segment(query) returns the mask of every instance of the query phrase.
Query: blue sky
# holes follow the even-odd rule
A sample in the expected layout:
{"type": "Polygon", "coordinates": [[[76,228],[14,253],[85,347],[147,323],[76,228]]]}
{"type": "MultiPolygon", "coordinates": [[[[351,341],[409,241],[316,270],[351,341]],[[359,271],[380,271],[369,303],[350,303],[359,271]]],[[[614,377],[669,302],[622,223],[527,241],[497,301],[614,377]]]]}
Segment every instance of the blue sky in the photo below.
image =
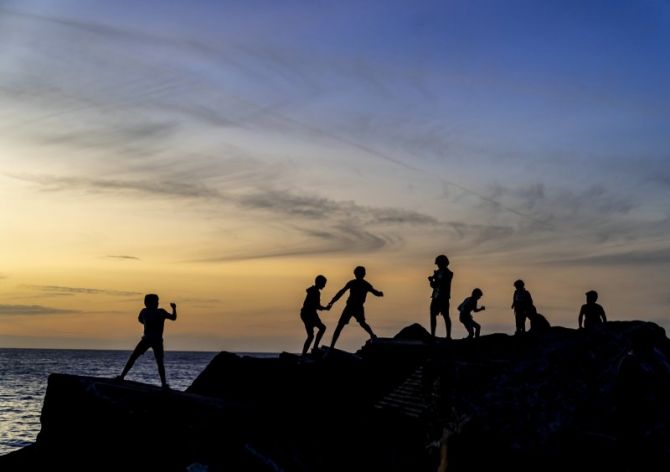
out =
{"type": "MultiPolygon", "coordinates": [[[[296,295],[270,307],[289,325],[302,292],[325,257],[339,284],[357,263],[408,275],[380,279],[404,296],[377,310],[388,314],[388,334],[408,321],[425,322],[425,293],[411,295],[422,286],[435,254],[447,253],[462,275],[457,297],[476,284],[488,287],[497,330],[513,326],[506,299],[511,281],[522,275],[546,298],[546,311],[562,324],[574,323],[584,290],[597,287],[610,302],[614,318],[646,317],[666,324],[669,301],[665,266],[669,259],[670,119],[670,1],[465,1],[411,2],[197,1],[191,2],[5,1],[0,4],[0,128],[5,150],[0,156],[0,174],[5,190],[8,264],[2,272],[3,310],[12,320],[36,309],[21,309],[19,296],[38,296],[25,287],[52,286],[125,293],[139,291],[120,282],[137,270],[153,280],[156,265],[181,277],[186,270],[201,277],[234,272],[230,265],[263,260],[294,274],[296,295]],[[20,251],[52,261],[53,275],[35,282],[40,263],[21,263],[20,251]],[[142,222],[161,230],[162,252],[156,249],[151,231],[137,231],[142,222]],[[84,273],[100,274],[96,287],[84,284],[84,273]],[[40,224],[49,227],[49,241],[41,239],[40,224]],[[27,216],[45,213],[41,223],[27,216]]],[[[248,341],[272,350],[293,342],[292,334],[248,341]]],[[[55,313],[89,308],[48,298],[43,306],[55,313]]],[[[215,288],[188,297],[207,301],[201,309],[219,309],[215,288]]],[[[78,346],[92,342],[89,337],[71,341],[78,346]]],[[[19,332],[5,343],[22,343],[19,332]]],[[[239,301],[225,297],[232,312],[239,301]]]]}

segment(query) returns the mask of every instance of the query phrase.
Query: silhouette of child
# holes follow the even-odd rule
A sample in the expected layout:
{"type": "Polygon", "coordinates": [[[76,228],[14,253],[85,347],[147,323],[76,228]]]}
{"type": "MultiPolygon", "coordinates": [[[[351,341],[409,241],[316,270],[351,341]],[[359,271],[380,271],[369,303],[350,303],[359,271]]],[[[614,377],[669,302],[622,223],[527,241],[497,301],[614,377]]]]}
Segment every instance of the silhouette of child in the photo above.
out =
{"type": "Polygon", "coordinates": [[[514,311],[516,328],[515,335],[519,335],[525,332],[525,321],[533,307],[533,302],[531,294],[525,288],[524,281],[519,279],[514,282],[514,286],[516,289],[513,296],[513,302],[511,307],[514,311]]]}
{"type": "Polygon", "coordinates": [[[146,294],[144,300],[145,308],[141,310],[138,317],[138,321],[144,325],[144,335],[135,348],[127,362],[120,376],[117,377],[118,380],[123,380],[139,356],[145,353],[149,348],[153,349],[155,359],[157,363],[161,384],[163,388],[169,388],[166,379],[164,364],[164,356],[163,337],[164,323],[166,319],[175,321],[177,317],[176,307],[176,303],[170,303],[172,310],[171,314],[159,307],[159,297],[155,294],[146,294]]]}
{"type": "Polygon", "coordinates": [[[485,310],[485,306],[477,307],[478,300],[483,296],[483,292],[479,288],[475,288],[472,292],[471,296],[465,299],[458,307],[459,313],[459,319],[463,324],[469,333],[467,337],[469,339],[475,337],[479,337],[481,326],[473,320],[472,312],[477,312],[485,310]]]}
{"type": "Polygon", "coordinates": [[[334,348],[337,340],[344,326],[349,323],[352,316],[370,336],[371,339],[377,338],[371,328],[366,322],[364,312],[364,305],[368,291],[377,297],[383,297],[383,292],[377,290],[368,282],[364,279],[366,272],[365,267],[359,266],[354,269],[355,279],[349,281],[333,298],[327,306],[328,310],[349,289],[349,297],[336,327],[331,343],[330,348],[334,348]]]}
{"type": "Polygon", "coordinates": [[[578,320],[579,328],[591,329],[596,326],[607,322],[605,312],[602,306],[596,303],[598,296],[598,292],[592,290],[585,293],[587,303],[583,305],[580,310],[578,320]]]}
{"type": "Polygon", "coordinates": [[[531,305],[531,306],[527,313],[527,316],[530,322],[529,333],[539,334],[547,332],[550,328],[550,324],[546,318],[541,314],[537,312],[535,306],[531,305]]]}
{"type": "Polygon", "coordinates": [[[307,294],[304,301],[300,314],[301,319],[304,324],[308,335],[303,347],[302,354],[304,357],[307,353],[314,337],[314,328],[318,329],[313,349],[314,351],[318,349],[319,343],[327,327],[322,322],[318,315],[317,310],[329,310],[330,308],[321,305],[320,296],[320,290],[326,286],[327,281],[326,277],[322,275],[318,275],[315,279],[315,284],[306,290],[307,294]]]}
{"type": "Polygon", "coordinates": [[[448,269],[449,261],[446,255],[440,255],[435,258],[435,263],[439,269],[434,271],[433,275],[428,277],[429,284],[433,289],[431,297],[430,312],[430,322],[431,336],[435,337],[437,315],[442,314],[445,321],[446,329],[446,339],[451,339],[451,321],[449,315],[451,288],[451,284],[453,277],[453,272],[448,269]]]}

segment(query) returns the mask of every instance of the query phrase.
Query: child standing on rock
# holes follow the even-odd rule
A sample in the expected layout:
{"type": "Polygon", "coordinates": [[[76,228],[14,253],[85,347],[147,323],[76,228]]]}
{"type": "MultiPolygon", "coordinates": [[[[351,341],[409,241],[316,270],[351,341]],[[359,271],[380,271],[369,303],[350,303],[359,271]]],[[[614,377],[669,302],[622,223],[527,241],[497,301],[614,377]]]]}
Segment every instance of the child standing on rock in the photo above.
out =
{"type": "Polygon", "coordinates": [[[525,289],[524,281],[519,279],[514,282],[515,291],[513,297],[513,302],[511,307],[514,311],[516,328],[515,335],[519,335],[525,333],[525,322],[526,318],[530,318],[530,312],[534,309],[532,296],[529,291],[525,289]]]}
{"type": "Polygon", "coordinates": [[[451,339],[451,322],[449,314],[449,310],[451,290],[451,285],[454,273],[448,269],[449,261],[446,255],[440,255],[435,258],[435,263],[439,268],[434,271],[433,275],[428,277],[429,284],[433,290],[431,295],[430,314],[430,324],[431,336],[435,337],[437,318],[441,313],[445,321],[446,331],[446,339],[451,339]]]}
{"type": "Polygon", "coordinates": [[[333,349],[342,330],[349,321],[353,317],[368,334],[372,340],[377,337],[365,320],[364,305],[368,291],[378,297],[383,297],[383,292],[377,290],[368,282],[364,278],[366,274],[365,267],[359,266],[354,269],[355,279],[349,281],[333,298],[328,305],[326,309],[330,309],[335,302],[349,289],[349,297],[337,325],[332,339],[330,348],[333,349]]]}
{"type": "Polygon", "coordinates": [[[603,308],[600,304],[596,303],[598,299],[598,294],[595,290],[586,291],[586,304],[582,305],[579,313],[578,320],[579,328],[591,329],[599,325],[607,322],[606,314],[603,308]]]}
{"type": "Polygon", "coordinates": [[[485,310],[485,306],[478,307],[477,304],[478,300],[483,296],[483,291],[476,287],[472,292],[471,296],[465,299],[458,307],[459,313],[459,319],[463,324],[468,332],[467,339],[479,337],[481,326],[473,320],[472,312],[477,312],[485,310]]]}
{"type": "Polygon", "coordinates": [[[128,360],[120,376],[117,377],[118,380],[123,380],[139,356],[145,353],[149,348],[153,349],[155,359],[157,364],[162,387],[169,388],[166,379],[164,364],[164,354],[163,337],[164,323],[166,319],[175,321],[177,317],[176,307],[176,303],[170,303],[172,310],[172,314],[159,307],[159,297],[155,294],[147,294],[144,299],[145,308],[142,309],[138,317],[138,321],[144,325],[144,334],[128,360]]]}
{"type": "Polygon", "coordinates": [[[314,337],[314,328],[318,329],[314,344],[313,351],[317,350],[321,339],[326,329],[326,327],[318,316],[317,310],[329,310],[330,308],[321,305],[320,292],[325,286],[327,281],[326,277],[322,275],[318,275],[315,279],[315,284],[306,290],[307,294],[302,307],[300,314],[301,319],[304,323],[307,334],[307,338],[304,344],[302,352],[303,356],[307,355],[310,346],[314,337]]]}

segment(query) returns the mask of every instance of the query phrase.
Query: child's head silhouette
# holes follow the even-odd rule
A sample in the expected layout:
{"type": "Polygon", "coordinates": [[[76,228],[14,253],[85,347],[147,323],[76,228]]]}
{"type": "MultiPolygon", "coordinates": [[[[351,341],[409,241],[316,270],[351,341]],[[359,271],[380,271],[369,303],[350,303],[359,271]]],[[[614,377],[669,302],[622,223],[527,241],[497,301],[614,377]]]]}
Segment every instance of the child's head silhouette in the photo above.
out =
{"type": "Polygon", "coordinates": [[[327,280],[325,276],[321,275],[318,275],[315,279],[315,285],[320,289],[324,288],[326,285],[327,280]]]}
{"type": "Polygon", "coordinates": [[[525,287],[524,281],[520,279],[519,279],[514,282],[514,287],[517,289],[521,289],[525,287]]]}
{"type": "Polygon", "coordinates": [[[366,271],[365,267],[361,266],[357,266],[354,270],[353,272],[355,276],[357,279],[361,279],[365,277],[366,273],[366,271]]]}
{"type": "Polygon", "coordinates": [[[442,268],[446,268],[449,264],[449,260],[447,256],[443,254],[442,255],[438,255],[435,260],[435,264],[439,267],[442,268]]]}
{"type": "Polygon", "coordinates": [[[147,308],[157,308],[159,304],[159,298],[157,294],[147,294],[144,299],[144,303],[147,308]]]}
{"type": "Polygon", "coordinates": [[[587,303],[594,303],[597,301],[598,297],[598,293],[594,290],[591,290],[585,293],[586,297],[587,303]]]}
{"type": "Polygon", "coordinates": [[[472,296],[478,299],[482,297],[483,295],[482,289],[476,288],[472,291],[472,296]]]}

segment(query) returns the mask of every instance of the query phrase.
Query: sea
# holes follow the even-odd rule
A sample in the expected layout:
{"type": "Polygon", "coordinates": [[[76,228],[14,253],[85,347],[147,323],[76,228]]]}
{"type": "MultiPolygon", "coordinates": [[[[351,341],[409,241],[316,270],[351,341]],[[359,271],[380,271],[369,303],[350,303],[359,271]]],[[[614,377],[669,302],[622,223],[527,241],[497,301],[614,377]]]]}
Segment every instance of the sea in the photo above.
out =
{"type": "MultiPolygon", "coordinates": [[[[119,375],[131,352],[115,350],[8,349],[0,349],[0,456],[35,442],[36,437],[40,430],[40,417],[43,400],[46,392],[48,376],[52,373],[59,373],[110,378],[119,375]]],[[[217,353],[213,352],[190,352],[168,351],[165,354],[165,365],[168,382],[173,390],[186,390],[217,353]]],[[[156,364],[151,351],[138,359],[126,379],[154,385],[160,385],[156,364]]],[[[243,353],[258,357],[272,357],[278,354],[258,353],[243,353]]]]}

